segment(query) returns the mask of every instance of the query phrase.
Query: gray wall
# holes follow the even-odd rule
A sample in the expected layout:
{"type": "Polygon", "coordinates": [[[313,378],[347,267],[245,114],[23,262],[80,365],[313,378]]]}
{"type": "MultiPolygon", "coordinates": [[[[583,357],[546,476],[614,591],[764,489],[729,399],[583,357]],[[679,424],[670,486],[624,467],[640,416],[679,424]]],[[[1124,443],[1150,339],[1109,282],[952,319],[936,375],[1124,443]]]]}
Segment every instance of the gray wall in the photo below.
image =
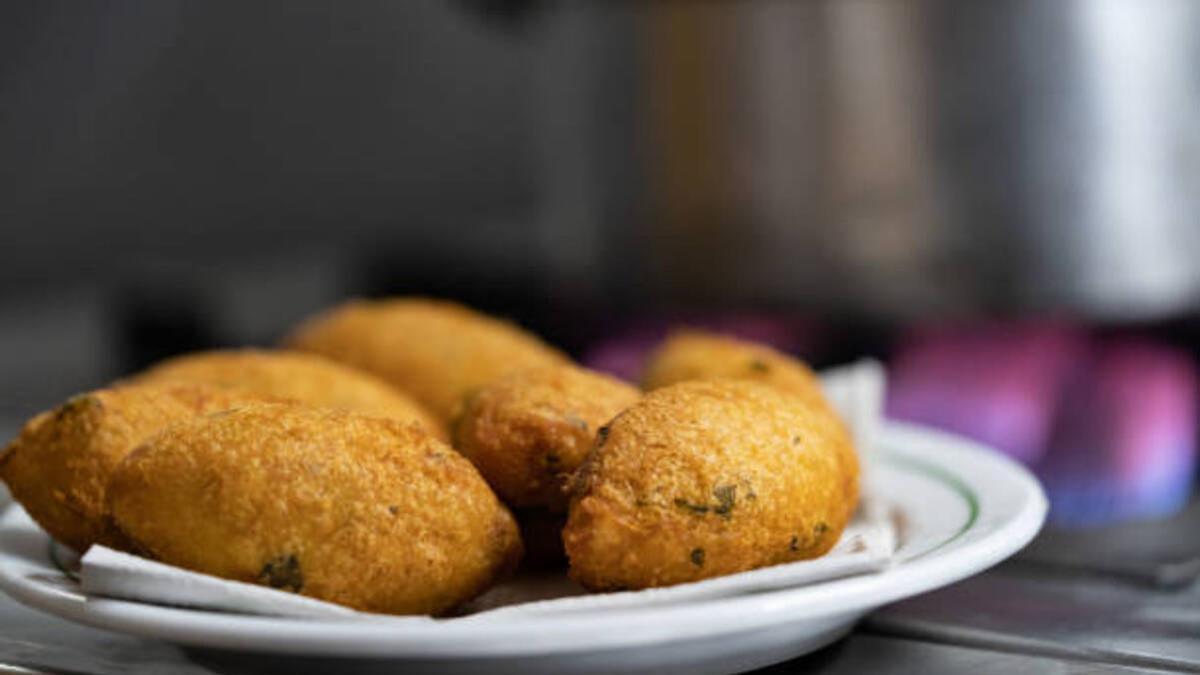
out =
{"type": "Polygon", "coordinates": [[[269,341],[298,317],[376,282],[382,285],[435,273],[442,279],[486,259],[520,267],[536,234],[532,225],[534,149],[530,149],[533,48],[514,23],[463,2],[353,1],[226,2],[163,0],[86,2],[16,0],[0,3],[0,427],[166,352],[211,344],[269,341]]]}
{"type": "MultiPolygon", "coordinates": [[[[185,2],[178,0],[92,3],[22,0],[0,3],[0,214],[4,264],[0,266],[0,297],[52,285],[134,280],[199,266],[207,271],[293,250],[456,245],[464,228],[487,218],[521,219],[532,199],[533,182],[525,112],[530,100],[532,55],[503,20],[452,2],[185,2]]],[[[501,239],[516,246],[531,235],[527,226],[512,225],[501,239]]]]}

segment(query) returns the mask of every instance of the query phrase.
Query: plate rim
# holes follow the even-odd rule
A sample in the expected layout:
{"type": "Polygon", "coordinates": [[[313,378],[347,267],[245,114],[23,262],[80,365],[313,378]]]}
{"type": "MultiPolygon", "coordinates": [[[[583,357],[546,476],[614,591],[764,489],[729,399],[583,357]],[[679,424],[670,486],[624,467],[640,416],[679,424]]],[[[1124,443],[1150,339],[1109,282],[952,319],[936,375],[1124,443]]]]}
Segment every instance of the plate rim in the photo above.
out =
{"type": "Polygon", "coordinates": [[[644,647],[735,634],[764,627],[844,616],[848,623],[883,605],[938,588],[983,571],[1023,548],[1041,529],[1049,506],[1040,484],[1025,467],[979,443],[947,432],[889,420],[882,426],[880,446],[909,448],[885,453],[889,458],[916,458],[962,481],[944,462],[969,460],[978,465],[973,475],[1004,476],[1024,497],[1019,508],[981,539],[955,548],[949,540],[885,572],[834,580],[810,586],[670,605],[571,614],[515,615],[492,621],[467,617],[448,622],[426,617],[381,617],[377,619],[298,619],[229,614],[103,598],[81,600],[75,593],[34,584],[0,564],[0,588],[20,603],[64,619],[108,630],[192,645],[256,652],[335,657],[453,659],[493,657],[526,657],[644,647]],[[697,625],[696,614],[703,614],[707,620],[697,625]]]}

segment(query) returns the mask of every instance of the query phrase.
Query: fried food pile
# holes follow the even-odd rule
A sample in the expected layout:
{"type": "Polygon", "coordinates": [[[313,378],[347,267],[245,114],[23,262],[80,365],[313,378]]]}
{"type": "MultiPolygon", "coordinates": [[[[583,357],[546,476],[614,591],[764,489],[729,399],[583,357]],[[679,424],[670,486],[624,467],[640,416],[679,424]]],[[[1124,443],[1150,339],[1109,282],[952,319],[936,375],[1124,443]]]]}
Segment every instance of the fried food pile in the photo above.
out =
{"type": "Polygon", "coordinates": [[[683,583],[823,555],[836,543],[858,504],[858,459],[845,426],[822,396],[818,380],[804,363],[760,345],[688,330],[672,336],[651,356],[640,388],[582,367],[520,327],[450,302],[417,298],[349,302],[304,321],[284,340],[285,350],[247,349],[182,355],[33,417],[0,455],[0,476],[33,519],[56,540],[81,552],[95,543],[219,577],[277,588],[369,612],[444,615],[478,596],[522,564],[530,569],[569,564],[569,576],[593,591],[639,589],[683,583]]]}

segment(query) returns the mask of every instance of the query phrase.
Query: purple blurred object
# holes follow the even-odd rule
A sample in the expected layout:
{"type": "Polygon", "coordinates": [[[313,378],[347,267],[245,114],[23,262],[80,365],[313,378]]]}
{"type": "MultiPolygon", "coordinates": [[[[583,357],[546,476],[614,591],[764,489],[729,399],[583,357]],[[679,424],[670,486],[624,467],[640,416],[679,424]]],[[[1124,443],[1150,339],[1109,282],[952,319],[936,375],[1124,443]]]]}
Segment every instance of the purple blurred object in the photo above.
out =
{"type": "Polygon", "coordinates": [[[1183,506],[1191,491],[1195,458],[1197,386],[1194,361],[1182,352],[1145,340],[1095,342],[1063,324],[1041,323],[938,328],[913,332],[898,351],[890,374],[887,415],[951,430],[990,445],[1036,468],[1051,500],[1051,522],[1074,527],[1169,515],[1183,506]]]}
{"type": "Polygon", "coordinates": [[[1086,368],[1070,383],[1052,443],[1052,450],[1038,469],[1052,503],[1051,520],[1061,525],[1078,526],[1098,525],[1113,521],[1167,516],[1183,507],[1191,492],[1195,457],[1197,387],[1193,360],[1181,352],[1145,341],[1128,340],[1096,346],[1086,368]]]}
{"type": "Polygon", "coordinates": [[[1086,339],[1066,324],[1043,322],[1020,324],[980,324],[931,328],[915,331],[902,343],[890,368],[887,407],[887,416],[950,430],[992,446],[1025,463],[1034,463],[1047,447],[1063,381],[1086,354],[1086,339]]]}
{"type": "Polygon", "coordinates": [[[584,355],[582,362],[585,366],[634,382],[639,381],[644,363],[650,352],[672,332],[679,328],[697,328],[766,344],[788,353],[810,354],[818,332],[808,321],[757,313],[725,313],[720,314],[679,314],[635,322],[626,330],[593,345],[584,355]]]}

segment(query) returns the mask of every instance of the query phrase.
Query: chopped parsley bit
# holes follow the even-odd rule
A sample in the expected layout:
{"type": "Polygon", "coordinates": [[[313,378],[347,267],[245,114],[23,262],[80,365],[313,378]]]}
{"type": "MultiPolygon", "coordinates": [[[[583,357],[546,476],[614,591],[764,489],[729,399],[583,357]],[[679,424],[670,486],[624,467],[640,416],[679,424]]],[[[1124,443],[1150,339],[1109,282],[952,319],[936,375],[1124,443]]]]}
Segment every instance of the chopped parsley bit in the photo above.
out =
{"type": "Polygon", "coordinates": [[[597,430],[595,447],[600,447],[604,445],[607,440],[610,430],[609,426],[606,425],[601,427],[597,430]]]}
{"type": "Polygon", "coordinates": [[[800,445],[802,441],[802,439],[800,435],[796,435],[792,437],[792,444],[795,445],[800,445]]]}
{"type": "Polygon", "coordinates": [[[697,547],[692,549],[690,553],[690,560],[696,567],[702,567],[705,562],[705,549],[697,547]]]}
{"type": "Polygon", "coordinates": [[[270,587],[293,592],[299,592],[303,587],[303,577],[298,560],[294,554],[289,554],[284,556],[278,556],[268,561],[263,567],[259,574],[258,581],[270,587]]]}
{"type": "MultiPolygon", "coordinates": [[[[694,503],[682,498],[676,498],[674,502],[675,506],[688,511],[695,515],[704,515],[710,512],[723,518],[729,519],[736,505],[736,484],[727,484],[716,487],[712,493],[716,501],[715,504],[694,503]]],[[[751,491],[747,499],[755,499],[756,495],[751,491]]]]}
{"type": "Polygon", "coordinates": [[[588,431],[589,427],[587,421],[576,415],[568,413],[564,415],[565,420],[571,425],[583,431],[588,431]]]}
{"type": "Polygon", "coordinates": [[[716,487],[713,491],[713,496],[717,499],[717,504],[712,507],[713,513],[727,519],[731,517],[731,514],[735,506],[736,496],[736,485],[730,484],[716,487]]]}
{"type": "Polygon", "coordinates": [[[749,362],[749,369],[754,372],[759,373],[768,373],[770,369],[769,365],[764,361],[759,359],[755,359],[749,362]]]}
{"type": "Polygon", "coordinates": [[[799,552],[800,549],[799,544],[799,537],[794,534],[791,538],[789,545],[789,551],[794,552],[799,552]]]}
{"type": "Polygon", "coordinates": [[[398,515],[400,510],[398,506],[394,505],[389,505],[387,508],[388,512],[393,516],[398,515]]]}
{"type": "Polygon", "coordinates": [[[696,515],[702,515],[708,513],[709,507],[704,504],[697,504],[691,503],[684,499],[676,498],[674,501],[675,506],[686,510],[696,515]]]}
{"type": "Polygon", "coordinates": [[[100,401],[90,394],[85,393],[76,395],[72,397],[62,404],[57,412],[57,416],[61,417],[72,413],[92,405],[100,405],[100,401]]]}
{"type": "Polygon", "coordinates": [[[822,521],[817,523],[816,523],[813,529],[814,533],[818,537],[820,537],[830,530],[829,526],[826,522],[822,521]]]}

